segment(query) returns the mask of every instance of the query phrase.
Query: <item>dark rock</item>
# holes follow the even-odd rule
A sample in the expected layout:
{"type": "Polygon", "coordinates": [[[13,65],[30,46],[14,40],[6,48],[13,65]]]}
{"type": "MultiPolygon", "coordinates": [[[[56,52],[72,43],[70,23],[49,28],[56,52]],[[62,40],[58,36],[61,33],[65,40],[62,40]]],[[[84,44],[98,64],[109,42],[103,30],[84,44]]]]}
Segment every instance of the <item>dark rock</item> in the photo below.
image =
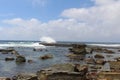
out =
{"type": "Polygon", "coordinates": [[[7,51],[3,51],[0,53],[4,54],[8,54],[8,52],[7,51]]]}
{"type": "Polygon", "coordinates": [[[6,59],[5,57],[5,61],[11,61],[15,60],[15,59],[11,57],[7,57],[6,59]]]}
{"type": "Polygon", "coordinates": [[[33,63],[33,60],[28,60],[28,63],[33,63]]]}
{"type": "Polygon", "coordinates": [[[40,59],[44,60],[53,58],[53,55],[51,54],[46,54],[42,56],[40,56],[40,59]]]}
{"type": "Polygon", "coordinates": [[[86,50],[86,45],[82,45],[74,44],[72,48],[69,48],[69,51],[74,53],[75,54],[86,54],[87,53],[86,50]]]}
{"type": "Polygon", "coordinates": [[[19,55],[18,57],[17,55],[16,62],[23,63],[21,62],[26,62],[26,58],[23,56],[19,55]]]}

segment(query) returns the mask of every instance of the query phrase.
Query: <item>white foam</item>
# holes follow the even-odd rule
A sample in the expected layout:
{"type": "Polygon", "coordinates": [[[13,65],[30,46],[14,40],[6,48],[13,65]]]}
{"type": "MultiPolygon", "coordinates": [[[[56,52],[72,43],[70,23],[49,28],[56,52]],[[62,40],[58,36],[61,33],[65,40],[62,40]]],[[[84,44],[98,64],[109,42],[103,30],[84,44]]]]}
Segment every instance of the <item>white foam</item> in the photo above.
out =
{"type": "Polygon", "coordinates": [[[91,46],[95,46],[108,47],[120,47],[120,44],[87,44],[91,46]]]}
{"type": "Polygon", "coordinates": [[[53,38],[49,37],[41,37],[40,40],[41,42],[48,43],[56,43],[56,42],[53,38]]]}
{"type": "Polygon", "coordinates": [[[47,48],[43,45],[38,43],[28,43],[30,44],[26,43],[8,43],[4,44],[0,44],[0,49],[10,47],[23,47],[34,48],[38,47],[36,48],[47,48]]]}

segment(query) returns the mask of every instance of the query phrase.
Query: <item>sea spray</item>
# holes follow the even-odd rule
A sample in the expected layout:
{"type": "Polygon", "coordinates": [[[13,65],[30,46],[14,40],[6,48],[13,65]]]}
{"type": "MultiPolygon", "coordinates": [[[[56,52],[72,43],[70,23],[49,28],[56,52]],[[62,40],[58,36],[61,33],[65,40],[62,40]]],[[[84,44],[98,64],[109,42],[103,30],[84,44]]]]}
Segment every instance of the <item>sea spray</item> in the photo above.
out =
{"type": "Polygon", "coordinates": [[[56,43],[56,42],[53,38],[49,37],[44,37],[46,36],[40,38],[40,40],[41,42],[46,43],[56,43]]]}

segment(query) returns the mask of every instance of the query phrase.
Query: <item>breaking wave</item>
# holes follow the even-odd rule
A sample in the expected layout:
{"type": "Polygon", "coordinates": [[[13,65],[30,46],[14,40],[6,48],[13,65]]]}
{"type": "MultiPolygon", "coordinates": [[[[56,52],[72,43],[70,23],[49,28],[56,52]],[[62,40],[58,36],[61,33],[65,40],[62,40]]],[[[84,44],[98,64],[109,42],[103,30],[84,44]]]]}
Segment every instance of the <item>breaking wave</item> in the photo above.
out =
{"type": "Polygon", "coordinates": [[[35,48],[47,48],[43,45],[38,43],[39,42],[33,43],[35,42],[28,42],[30,43],[26,42],[9,42],[7,43],[1,43],[0,45],[0,49],[2,49],[10,47],[22,47],[35,48]]]}
{"type": "Polygon", "coordinates": [[[49,37],[41,37],[40,40],[41,42],[46,43],[56,43],[56,42],[53,38],[49,37]]]}

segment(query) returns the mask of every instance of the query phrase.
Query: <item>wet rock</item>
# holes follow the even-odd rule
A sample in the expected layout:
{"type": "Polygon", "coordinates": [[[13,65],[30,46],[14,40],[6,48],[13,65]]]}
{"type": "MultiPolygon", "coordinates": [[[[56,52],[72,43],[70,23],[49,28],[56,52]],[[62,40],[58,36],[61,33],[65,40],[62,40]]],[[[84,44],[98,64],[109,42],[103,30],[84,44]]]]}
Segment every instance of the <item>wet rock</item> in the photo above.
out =
{"type": "Polygon", "coordinates": [[[38,80],[37,75],[35,74],[27,73],[23,73],[12,77],[12,80],[38,80]]]}
{"type": "Polygon", "coordinates": [[[87,62],[85,63],[90,64],[94,64],[95,62],[93,58],[88,58],[84,60],[87,62]]]}
{"type": "Polygon", "coordinates": [[[5,61],[11,61],[15,60],[15,59],[11,57],[7,57],[6,59],[5,57],[5,61]]]}
{"type": "Polygon", "coordinates": [[[94,47],[93,50],[94,52],[107,53],[113,53],[115,52],[106,48],[98,47],[94,47]]]}
{"type": "Polygon", "coordinates": [[[17,51],[13,50],[12,52],[11,50],[11,54],[13,54],[17,56],[19,56],[19,53],[17,51]]]}
{"type": "Polygon", "coordinates": [[[20,55],[16,57],[16,62],[23,63],[21,62],[26,62],[26,58],[23,56],[20,55]]]}
{"type": "Polygon", "coordinates": [[[86,54],[87,53],[86,50],[86,45],[73,44],[73,47],[68,49],[70,50],[69,51],[74,53],[75,54],[86,54]]]}
{"type": "Polygon", "coordinates": [[[81,70],[80,66],[76,66],[73,64],[65,63],[67,64],[58,64],[54,65],[51,67],[50,68],[41,70],[37,72],[38,80],[87,80],[85,78],[86,72],[82,71],[85,69],[82,68],[81,70]],[[79,71],[75,71],[75,67],[76,69],[79,71]]]}
{"type": "Polygon", "coordinates": [[[93,57],[98,58],[103,58],[105,57],[101,54],[97,54],[93,57]]]}
{"type": "Polygon", "coordinates": [[[81,72],[83,73],[80,75],[85,75],[88,71],[88,66],[86,65],[82,65],[82,66],[79,64],[75,64],[74,71],[77,72],[81,72]]]}
{"type": "Polygon", "coordinates": [[[101,59],[98,59],[94,62],[97,64],[104,65],[106,62],[105,61],[101,59]]]}
{"type": "Polygon", "coordinates": [[[27,62],[29,63],[33,63],[33,60],[28,60],[27,62]]]}
{"type": "Polygon", "coordinates": [[[46,54],[42,56],[40,56],[40,59],[44,60],[53,58],[53,55],[51,54],[46,54]]]}
{"type": "Polygon", "coordinates": [[[3,51],[0,53],[4,54],[8,54],[8,52],[7,51],[3,51]]]}
{"type": "Polygon", "coordinates": [[[68,57],[73,60],[83,60],[85,56],[81,54],[78,54],[70,53],[66,55],[68,57]]]}

